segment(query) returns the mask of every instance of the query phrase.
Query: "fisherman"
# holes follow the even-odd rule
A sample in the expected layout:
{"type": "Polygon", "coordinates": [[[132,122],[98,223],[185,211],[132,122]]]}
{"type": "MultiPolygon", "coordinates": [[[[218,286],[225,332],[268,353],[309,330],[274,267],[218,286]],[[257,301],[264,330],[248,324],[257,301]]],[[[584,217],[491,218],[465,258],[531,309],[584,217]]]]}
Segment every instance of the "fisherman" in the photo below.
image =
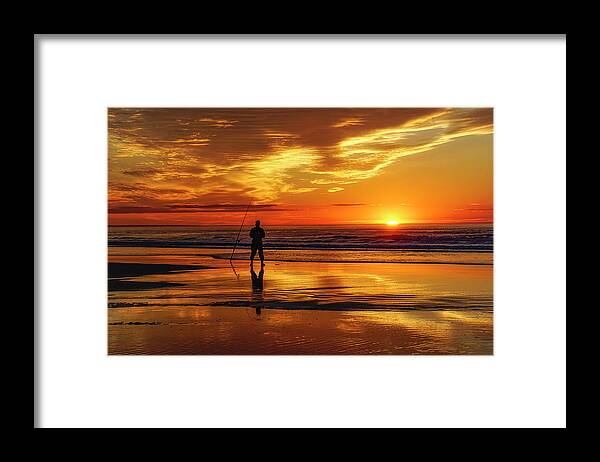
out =
{"type": "Polygon", "coordinates": [[[255,227],[251,229],[249,234],[252,239],[251,246],[251,253],[250,260],[252,266],[255,255],[258,251],[261,262],[261,266],[264,266],[264,259],[263,246],[262,239],[265,238],[265,233],[264,229],[260,225],[260,220],[256,220],[255,227]]]}

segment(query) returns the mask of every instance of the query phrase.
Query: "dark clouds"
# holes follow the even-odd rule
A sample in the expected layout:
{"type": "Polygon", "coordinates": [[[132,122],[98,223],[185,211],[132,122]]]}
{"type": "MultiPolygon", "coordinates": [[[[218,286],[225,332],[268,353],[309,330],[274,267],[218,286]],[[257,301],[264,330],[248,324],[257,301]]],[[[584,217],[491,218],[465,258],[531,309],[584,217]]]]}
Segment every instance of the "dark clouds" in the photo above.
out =
{"type": "Polygon", "coordinates": [[[248,204],[215,204],[205,205],[183,204],[175,204],[163,207],[139,206],[126,206],[110,208],[109,213],[125,214],[140,213],[179,213],[202,212],[208,213],[221,212],[244,212],[247,210],[251,211],[270,212],[292,211],[293,209],[282,207],[277,204],[267,204],[251,205],[248,208],[248,204]]]}

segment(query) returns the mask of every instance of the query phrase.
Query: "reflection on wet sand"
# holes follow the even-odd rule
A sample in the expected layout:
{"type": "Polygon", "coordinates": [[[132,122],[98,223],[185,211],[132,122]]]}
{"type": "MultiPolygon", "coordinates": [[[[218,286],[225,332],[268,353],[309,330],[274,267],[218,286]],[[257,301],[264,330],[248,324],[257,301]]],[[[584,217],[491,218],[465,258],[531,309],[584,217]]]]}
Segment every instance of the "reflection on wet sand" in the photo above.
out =
{"type": "Polygon", "coordinates": [[[260,316],[263,307],[264,297],[263,293],[264,283],[264,265],[261,265],[261,268],[258,274],[258,276],[254,270],[254,266],[252,264],[250,270],[251,274],[252,290],[252,300],[254,304],[257,316],[260,316]]]}
{"type": "Polygon", "coordinates": [[[152,283],[142,290],[110,290],[109,295],[109,354],[493,354],[492,267],[484,265],[428,265],[416,264],[292,262],[269,264],[268,286],[265,290],[265,267],[250,268],[250,278],[238,269],[242,277],[238,278],[225,261],[216,260],[207,255],[174,254],[169,256],[163,255],[109,256],[110,262],[180,265],[163,274],[148,270],[145,275],[122,279],[128,283],[143,282],[152,283]]]}

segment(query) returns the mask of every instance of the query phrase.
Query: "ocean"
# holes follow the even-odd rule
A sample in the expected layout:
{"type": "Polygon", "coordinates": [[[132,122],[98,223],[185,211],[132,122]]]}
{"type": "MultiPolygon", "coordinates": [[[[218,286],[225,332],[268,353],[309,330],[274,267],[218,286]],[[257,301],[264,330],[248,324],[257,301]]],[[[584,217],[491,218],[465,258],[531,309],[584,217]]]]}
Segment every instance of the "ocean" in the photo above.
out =
{"type": "Polygon", "coordinates": [[[244,227],[233,261],[229,261],[239,228],[234,226],[205,227],[143,226],[109,228],[108,321],[109,319],[109,354],[492,354],[493,347],[493,226],[488,224],[467,225],[331,226],[266,226],[265,253],[266,267],[249,265],[249,226],[244,227]]]}
{"type": "MultiPolygon", "coordinates": [[[[366,262],[395,263],[442,263],[465,264],[492,264],[493,238],[493,224],[409,224],[393,226],[375,225],[267,226],[264,247],[267,260],[276,261],[366,262]]],[[[211,253],[212,258],[229,259],[239,230],[238,226],[110,226],[107,244],[112,247],[171,249],[169,255],[176,249],[189,249],[180,253],[189,253],[190,249],[223,249],[223,253],[211,253]]],[[[250,245],[249,231],[252,226],[245,226],[240,235],[240,242],[233,259],[247,259],[250,245]]]]}

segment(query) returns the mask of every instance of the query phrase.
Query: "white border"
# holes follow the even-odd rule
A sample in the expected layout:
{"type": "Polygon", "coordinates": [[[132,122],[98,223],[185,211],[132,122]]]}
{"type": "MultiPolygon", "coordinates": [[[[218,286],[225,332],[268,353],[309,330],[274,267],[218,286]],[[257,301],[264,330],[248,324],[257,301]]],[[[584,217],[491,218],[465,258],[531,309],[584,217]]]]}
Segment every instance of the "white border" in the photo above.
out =
{"type": "Polygon", "coordinates": [[[97,39],[38,37],[36,45],[38,82],[39,254],[38,359],[39,427],[229,427],[233,426],[418,427],[563,427],[566,421],[566,128],[566,42],[564,38],[526,39],[373,38],[369,39],[251,40],[245,38],[97,39]],[[495,356],[489,357],[112,357],[106,356],[106,108],[110,106],[353,106],[386,107],[435,106],[491,106],[495,108],[495,356]]]}

